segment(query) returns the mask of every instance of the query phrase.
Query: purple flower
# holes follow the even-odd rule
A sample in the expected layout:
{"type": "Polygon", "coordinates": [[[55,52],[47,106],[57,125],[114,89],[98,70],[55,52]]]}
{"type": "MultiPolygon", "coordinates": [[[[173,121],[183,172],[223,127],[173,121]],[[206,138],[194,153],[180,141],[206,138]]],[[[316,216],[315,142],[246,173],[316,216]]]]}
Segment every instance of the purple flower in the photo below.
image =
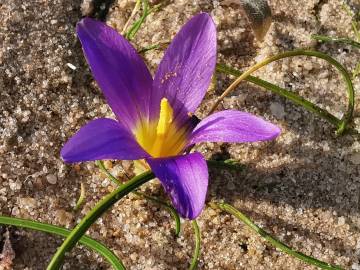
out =
{"type": "Polygon", "coordinates": [[[76,162],[107,159],[134,160],[145,159],[171,198],[173,204],[182,217],[193,219],[200,214],[204,206],[208,183],[208,174],[207,163],[199,152],[184,154],[184,150],[194,144],[204,142],[250,142],[270,140],[279,135],[280,131],[278,127],[248,113],[231,110],[215,113],[198,123],[191,116],[200,104],[210,83],[216,62],[216,29],[211,17],[205,13],[201,13],[190,20],[175,37],[165,54],[153,79],[144,62],[130,43],[113,29],[100,22],[86,18],[77,24],[77,33],[83,47],[84,52],[93,74],[118,120],[104,118],[93,120],[79,130],[62,148],[61,155],[65,162],[76,162]]]}

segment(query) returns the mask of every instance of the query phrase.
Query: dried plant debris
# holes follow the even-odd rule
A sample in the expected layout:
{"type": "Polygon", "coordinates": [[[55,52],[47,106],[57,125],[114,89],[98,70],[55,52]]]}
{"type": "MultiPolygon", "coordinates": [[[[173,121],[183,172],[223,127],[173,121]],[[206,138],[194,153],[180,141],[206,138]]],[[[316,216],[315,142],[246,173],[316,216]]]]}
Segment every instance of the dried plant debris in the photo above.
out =
{"type": "Polygon", "coordinates": [[[14,257],[15,259],[15,253],[12,247],[12,245],[10,239],[10,234],[8,229],[4,234],[4,242],[1,254],[0,255],[0,270],[10,270],[14,268],[12,268],[14,257]]]}
{"type": "Polygon", "coordinates": [[[256,38],[260,41],[263,40],[271,24],[272,20],[271,18],[272,16],[271,10],[266,0],[231,0],[227,3],[236,3],[241,5],[245,12],[251,24],[252,29],[256,38]]]}

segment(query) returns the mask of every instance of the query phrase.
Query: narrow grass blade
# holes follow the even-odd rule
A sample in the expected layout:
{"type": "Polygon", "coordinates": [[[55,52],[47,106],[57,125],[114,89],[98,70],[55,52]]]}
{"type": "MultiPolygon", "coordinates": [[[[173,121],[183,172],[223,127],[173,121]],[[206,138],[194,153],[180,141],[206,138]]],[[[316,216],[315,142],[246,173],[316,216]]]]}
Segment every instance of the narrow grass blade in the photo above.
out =
{"type": "Polygon", "coordinates": [[[348,38],[330,37],[331,36],[319,35],[312,35],[311,37],[312,39],[324,42],[332,42],[345,44],[353,46],[355,48],[360,49],[360,43],[348,38]]]}
{"type": "Polygon", "coordinates": [[[245,215],[241,212],[229,204],[223,203],[216,204],[221,210],[225,211],[230,214],[231,214],[241,221],[251,229],[257,233],[266,240],[272,245],[285,253],[302,261],[308,264],[316,266],[322,269],[331,270],[343,270],[341,267],[332,265],[301,253],[294,250],[277,239],[273,237],[268,233],[259,227],[254,223],[245,215]]]}
{"type": "Polygon", "coordinates": [[[193,270],[197,269],[198,262],[200,254],[201,240],[200,228],[199,227],[196,220],[192,220],[192,224],[194,231],[195,241],[195,245],[193,257],[190,265],[189,270],[193,270]]]}
{"type": "MultiPolygon", "coordinates": [[[[23,228],[30,229],[52,234],[58,235],[63,237],[67,237],[71,231],[57,226],[43,223],[34,221],[17,218],[12,217],[0,216],[0,224],[9,225],[23,228]]],[[[82,236],[79,241],[79,243],[93,250],[103,256],[111,265],[115,270],[126,270],[123,264],[117,256],[110,250],[105,246],[99,242],[91,238],[86,236],[82,236]]]]}
{"type": "Polygon", "coordinates": [[[75,211],[79,210],[81,206],[84,202],[85,198],[85,186],[83,182],[81,182],[80,187],[80,195],[78,200],[74,208],[74,212],[75,211]]]}
{"type": "MultiPolygon", "coordinates": [[[[317,51],[305,50],[296,50],[284,52],[268,58],[256,64],[251,67],[245,72],[240,75],[223,93],[215,103],[209,112],[212,113],[220,103],[224,97],[234,90],[239,84],[241,82],[248,79],[252,73],[265,66],[275,61],[286,58],[290,57],[299,56],[309,56],[318,58],[326,61],[337,69],[340,73],[345,83],[347,88],[348,100],[348,105],[347,110],[339,123],[336,123],[337,127],[336,135],[342,135],[348,128],[348,124],[352,121],[353,117],[354,106],[355,100],[355,93],[351,78],[347,71],[340,63],[330,56],[326,54],[317,51]]],[[[312,111],[317,113],[326,119],[330,121],[334,120],[334,118],[330,118],[328,112],[324,110],[320,110],[316,111],[312,111]]],[[[307,101],[307,103],[311,109],[317,107],[311,105],[311,103],[307,101]]]]}
{"type": "Polygon", "coordinates": [[[237,161],[232,159],[228,159],[223,161],[215,160],[207,160],[207,163],[209,167],[213,167],[223,169],[237,170],[241,171],[244,170],[245,166],[237,161]]]}

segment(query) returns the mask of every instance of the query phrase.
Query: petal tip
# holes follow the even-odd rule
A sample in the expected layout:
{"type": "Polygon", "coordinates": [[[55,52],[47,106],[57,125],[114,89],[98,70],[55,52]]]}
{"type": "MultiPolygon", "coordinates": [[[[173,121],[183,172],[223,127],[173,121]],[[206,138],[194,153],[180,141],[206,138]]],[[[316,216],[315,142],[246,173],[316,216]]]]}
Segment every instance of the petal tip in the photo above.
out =
{"type": "Polygon", "coordinates": [[[263,119],[262,120],[264,125],[263,126],[263,136],[261,139],[255,140],[253,141],[270,141],[276,139],[281,133],[281,128],[278,126],[274,124],[263,119]]]}
{"type": "Polygon", "coordinates": [[[272,125],[271,130],[272,128],[271,134],[269,140],[275,139],[276,138],[280,135],[282,131],[280,127],[276,125],[271,123],[271,127],[272,125]]]}
{"type": "Polygon", "coordinates": [[[209,23],[211,27],[212,26],[213,29],[211,29],[216,31],[216,28],[215,23],[212,17],[209,13],[204,12],[200,12],[199,14],[194,16],[193,19],[194,20],[204,20],[208,25],[209,23]]]}
{"type": "Polygon", "coordinates": [[[78,25],[82,25],[82,26],[89,23],[93,22],[95,23],[100,21],[98,21],[92,18],[88,17],[85,17],[81,19],[77,24],[78,25]]]}
{"type": "Polygon", "coordinates": [[[87,22],[92,21],[90,20],[94,20],[93,19],[86,17],[82,19],[76,24],[76,32],[80,32],[78,31],[82,29],[80,28],[86,27],[87,22]]]}
{"type": "Polygon", "coordinates": [[[193,16],[195,17],[199,16],[197,17],[203,17],[209,19],[211,18],[211,15],[209,13],[205,12],[202,12],[198,13],[198,15],[193,16]]]}
{"type": "Polygon", "coordinates": [[[76,32],[81,41],[81,37],[98,35],[101,32],[110,27],[108,26],[103,22],[94,19],[89,17],[86,17],[82,19],[76,24],[76,32]]]}
{"type": "Polygon", "coordinates": [[[68,142],[67,141],[61,149],[60,152],[60,156],[62,160],[66,163],[72,163],[72,161],[70,157],[68,146],[68,142]]]}
{"type": "Polygon", "coordinates": [[[181,217],[192,220],[199,216],[204,208],[208,185],[208,171],[207,164],[203,156],[200,153],[196,152],[190,154],[169,158],[148,159],[148,162],[151,168],[164,187],[166,191],[170,196],[173,204],[181,217]]]}
{"type": "Polygon", "coordinates": [[[205,206],[205,202],[202,207],[198,209],[197,209],[193,212],[192,212],[187,216],[182,216],[190,220],[193,220],[200,216],[200,215],[202,212],[205,206]]]}

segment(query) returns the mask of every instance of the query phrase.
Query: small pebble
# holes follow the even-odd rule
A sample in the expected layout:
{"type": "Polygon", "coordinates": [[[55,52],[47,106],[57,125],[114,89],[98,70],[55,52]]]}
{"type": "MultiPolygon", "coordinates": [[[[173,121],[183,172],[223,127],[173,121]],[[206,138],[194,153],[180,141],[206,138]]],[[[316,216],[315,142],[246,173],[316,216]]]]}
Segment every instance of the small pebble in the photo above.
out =
{"type": "Polygon", "coordinates": [[[102,163],[104,163],[104,167],[107,169],[111,169],[113,166],[112,162],[110,160],[106,160],[102,163]]]}
{"type": "Polygon", "coordinates": [[[53,174],[48,174],[46,177],[47,182],[53,185],[55,185],[57,182],[57,177],[53,174]]]}
{"type": "Polygon", "coordinates": [[[345,218],[343,217],[339,217],[338,220],[338,225],[340,225],[340,226],[345,224],[345,218]]]}
{"type": "Polygon", "coordinates": [[[67,63],[67,65],[70,69],[75,70],[76,70],[76,66],[75,66],[72,64],[71,63],[67,63]]]}
{"type": "Polygon", "coordinates": [[[355,153],[350,156],[350,160],[353,164],[358,165],[360,165],[360,152],[356,153],[355,153]]]}
{"type": "Polygon", "coordinates": [[[272,114],[276,115],[274,116],[280,119],[283,119],[285,115],[285,113],[283,105],[277,102],[272,102],[270,106],[270,111],[271,109],[272,114]]]}

